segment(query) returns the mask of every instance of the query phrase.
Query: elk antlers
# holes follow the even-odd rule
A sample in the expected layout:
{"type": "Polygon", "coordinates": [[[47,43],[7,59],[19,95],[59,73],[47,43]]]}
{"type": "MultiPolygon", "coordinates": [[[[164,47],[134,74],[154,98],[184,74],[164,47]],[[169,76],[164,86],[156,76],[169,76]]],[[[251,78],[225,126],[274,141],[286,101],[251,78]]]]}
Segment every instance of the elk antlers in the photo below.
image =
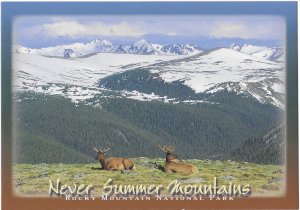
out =
{"type": "Polygon", "coordinates": [[[95,147],[93,147],[93,150],[97,152],[99,152],[99,149],[95,147]]]}
{"type": "Polygon", "coordinates": [[[103,149],[94,147],[93,149],[97,152],[100,153],[105,153],[110,150],[110,148],[106,148],[105,150],[105,148],[103,149]]]}
{"type": "Polygon", "coordinates": [[[163,151],[167,153],[169,152],[171,153],[176,149],[172,146],[168,146],[166,145],[162,147],[159,145],[157,146],[163,151]]]}

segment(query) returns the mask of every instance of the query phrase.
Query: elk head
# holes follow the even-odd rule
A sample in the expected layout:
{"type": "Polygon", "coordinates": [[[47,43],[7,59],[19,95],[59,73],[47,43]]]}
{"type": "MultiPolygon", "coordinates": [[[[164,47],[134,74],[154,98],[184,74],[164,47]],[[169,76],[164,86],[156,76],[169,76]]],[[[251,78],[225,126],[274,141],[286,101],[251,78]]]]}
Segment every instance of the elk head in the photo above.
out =
{"type": "Polygon", "coordinates": [[[166,145],[162,147],[163,146],[158,145],[159,149],[166,153],[166,162],[177,160],[178,156],[173,153],[175,149],[173,146],[168,146],[166,145]]]}
{"type": "Polygon", "coordinates": [[[105,154],[109,149],[110,151],[110,148],[104,149],[106,148],[103,149],[94,147],[93,150],[97,152],[97,155],[95,159],[101,161],[105,159],[105,154]]]}

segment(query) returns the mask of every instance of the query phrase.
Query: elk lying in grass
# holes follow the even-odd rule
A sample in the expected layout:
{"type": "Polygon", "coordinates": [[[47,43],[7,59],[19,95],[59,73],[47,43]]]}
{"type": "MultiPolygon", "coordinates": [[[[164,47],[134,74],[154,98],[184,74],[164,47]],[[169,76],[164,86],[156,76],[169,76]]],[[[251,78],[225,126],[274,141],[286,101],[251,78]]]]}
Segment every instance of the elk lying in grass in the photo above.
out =
{"type": "Polygon", "coordinates": [[[177,173],[190,174],[194,174],[200,172],[197,170],[199,169],[194,166],[190,164],[186,164],[177,162],[177,156],[173,154],[175,148],[171,146],[166,146],[160,147],[162,146],[158,145],[159,148],[166,153],[165,168],[164,168],[166,172],[171,173],[177,173]]]}
{"type": "Polygon", "coordinates": [[[105,153],[111,148],[104,149],[100,149],[95,147],[93,148],[97,153],[96,161],[98,159],[103,169],[106,170],[112,171],[117,170],[131,170],[135,169],[135,166],[132,161],[126,158],[119,158],[115,157],[105,158],[105,153]]]}

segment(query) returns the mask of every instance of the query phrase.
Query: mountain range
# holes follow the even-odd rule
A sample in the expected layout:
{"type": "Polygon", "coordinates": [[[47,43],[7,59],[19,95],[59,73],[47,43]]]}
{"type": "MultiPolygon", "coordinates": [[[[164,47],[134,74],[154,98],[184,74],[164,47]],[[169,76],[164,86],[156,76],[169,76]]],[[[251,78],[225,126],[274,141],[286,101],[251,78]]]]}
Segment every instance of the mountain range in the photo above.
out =
{"type": "Polygon", "coordinates": [[[17,127],[19,131],[16,142],[20,151],[16,151],[16,162],[26,163],[51,162],[90,162],[92,146],[104,146],[108,141],[114,147],[117,155],[134,157],[139,156],[160,157],[159,151],[154,149],[157,144],[170,144],[177,147],[179,154],[184,154],[184,158],[234,159],[238,161],[250,161],[260,163],[282,164],[282,152],[284,145],[284,127],[277,128],[284,122],[285,98],[285,75],[284,48],[276,46],[272,47],[233,44],[225,48],[216,48],[204,51],[191,44],[182,45],[170,44],[160,45],[141,40],[128,46],[117,45],[105,40],[98,39],[88,43],[78,43],[37,49],[15,46],[13,50],[13,88],[18,114],[17,127]],[[69,156],[53,157],[48,149],[53,150],[61,149],[61,154],[79,155],[76,161],[69,156]],[[244,149],[249,147],[249,152],[245,153],[244,149]],[[38,152],[33,150],[39,148],[38,152]]]}
{"type": "Polygon", "coordinates": [[[47,48],[37,49],[32,49],[21,47],[16,47],[13,54],[15,60],[14,65],[15,85],[17,89],[30,90],[54,94],[61,94],[77,102],[92,98],[104,92],[111,91],[115,94],[120,94],[120,97],[127,97],[142,100],[159,100],[167,102],[189,101],[193,102],[207,101],[205,96],[216,92],[225,91],[233,92],[254,98],[262,103],[270,103],[283,109],[285,103],[284,96],[284,57],[283,48],[277,47],[270,48],[261,46],[246,45],[240,46],[234,44],[227,48],[217,48],[207,51],[200,51],[192,45],[162,45],[152,44],[142,40],[126,47],[115,45],[108,41],[98,39],[86,44],[78,43],[47,48]]]}
{"type": "Polygon", "coordinates": [[[40,55],[49,56],[54,56],[68,58],[80,57],[92,53],[116,53],[120,54],[125,53],[133,54],[152,55],[189,55],[196,54],[202,51],[196,45],[186,44],[163,44],[165,45],[158,44],[154,44],[150,43],[143,39],[136,42],[128,46],[124,46],[112,43],[106,40],[97,39],[87,43],[76,43],[68,45],[61,45],[52,47],[42,48],[28,48],[20,46],[14,46],[14,52],[20,53],[40,55]]]}

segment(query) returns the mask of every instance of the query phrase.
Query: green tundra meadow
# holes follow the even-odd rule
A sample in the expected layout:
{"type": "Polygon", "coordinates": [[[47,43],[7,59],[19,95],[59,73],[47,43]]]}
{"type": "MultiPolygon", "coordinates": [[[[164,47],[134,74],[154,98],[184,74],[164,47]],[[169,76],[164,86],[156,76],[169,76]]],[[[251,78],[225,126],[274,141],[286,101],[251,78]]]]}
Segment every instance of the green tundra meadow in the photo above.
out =
{"type": "Polygon", "coordinates": [[[101,170],[101,165],[97,162],[89,164],[64,164],[60,163],[56,164],[15,164],[13,167],[13,182],[15,194],[23,196],[32,195],[38,195],[47,196],[49,191],[49,180],[56,184],[57,179],[60,179],[61,183],[73,186],[76,184],[94,185],[94,189],[90,192],[92,196],[100,196],[102,193],[103,186],[110,177],[113,181],[113,184],[121,185],[152,184],[157,185],[161,184],[165,187],[175,179],[185,184],[212,184],[214,177],[218,177],[219,185],[231,183],[244,185],[249,184],[252,190],[251,196],[278,196],[283,195],[285,188],[285,168],[281,165],[266,165],[244,162],[212,160],[186,160],[184,162],[193,164],[199,168],[199,174],[187,175],[172,173],[167,173],[160,170],[156,167],[164,164],[164,159],[141,158],[131,158],[136,166],[136,170],[132,171],[109,171],[101,170]]]}

